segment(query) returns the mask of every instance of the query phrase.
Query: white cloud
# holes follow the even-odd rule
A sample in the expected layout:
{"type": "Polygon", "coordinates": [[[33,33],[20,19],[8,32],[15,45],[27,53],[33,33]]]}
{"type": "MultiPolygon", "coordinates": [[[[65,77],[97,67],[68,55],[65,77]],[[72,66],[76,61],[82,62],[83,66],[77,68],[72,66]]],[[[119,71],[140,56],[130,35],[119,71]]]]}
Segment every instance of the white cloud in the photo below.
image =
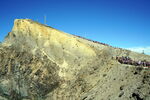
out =
{"type": "Polygon", "coordinates": [[[148,47],[136,47],[126,48],[126,49],[140,53],[142,53],[144,49],[144,53],[150,55],[150,46],[148,47]]]}

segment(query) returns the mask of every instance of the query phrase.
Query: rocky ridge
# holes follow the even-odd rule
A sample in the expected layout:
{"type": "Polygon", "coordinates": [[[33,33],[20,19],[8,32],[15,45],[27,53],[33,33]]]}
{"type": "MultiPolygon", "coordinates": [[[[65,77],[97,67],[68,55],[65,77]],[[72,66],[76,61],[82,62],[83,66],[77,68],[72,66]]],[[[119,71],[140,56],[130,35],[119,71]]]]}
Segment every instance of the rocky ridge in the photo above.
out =
{"type": "Polygon", "coordinates": [[[96,43],[83,38],[78,37],[55,29],[51,27],[43,25],[37,22],[33,21],[29,19],[16,19],[14,22],[14,26],[12,30],[8,35],[5,40],[0,46],[0,100],[150,100],[150,69],[132,65],[121,64],[113,57],[120,56],[127,56],[138,61],[139,60],[145,60],[150,61],[150,56],[133,52],[123,49],[118,48],[114,48],[110,46],[96,43]]]}

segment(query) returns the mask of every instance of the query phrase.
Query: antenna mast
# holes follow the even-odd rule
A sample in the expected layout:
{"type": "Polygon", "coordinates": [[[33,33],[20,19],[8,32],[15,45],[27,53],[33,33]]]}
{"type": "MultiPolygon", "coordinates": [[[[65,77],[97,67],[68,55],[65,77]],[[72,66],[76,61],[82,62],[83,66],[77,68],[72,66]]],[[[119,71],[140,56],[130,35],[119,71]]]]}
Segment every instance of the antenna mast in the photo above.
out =
{"type": "Polygon", "coordinates": [[[44,15],[44,23],[46,26],[46,15],[44,15]]]}
{"type": "Polygon", "coordinates": [[[144,50],[143,49],[142,54],[145,54],[144,50]]]}

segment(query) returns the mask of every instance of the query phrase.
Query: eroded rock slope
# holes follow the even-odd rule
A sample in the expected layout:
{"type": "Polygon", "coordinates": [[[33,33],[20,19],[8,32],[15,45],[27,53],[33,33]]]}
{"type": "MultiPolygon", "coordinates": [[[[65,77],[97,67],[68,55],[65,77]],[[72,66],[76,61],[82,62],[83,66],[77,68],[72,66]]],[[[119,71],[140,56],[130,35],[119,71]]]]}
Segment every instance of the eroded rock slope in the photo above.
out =
{"type": "Polygon", "coordinates": [[[145,60],[150,61],[150,56],[145,55],[118,48],[114,48],[110,46],[98,43],[93,42],[73,35],[62,32],[51,27],[47,26],[41,24],[28,19],[16,19],[12,31],[8,35],[5,40],[0,46],[0,100],[150,100],[150,68],[145,68],[138,66],[121,64],[113,57],[120,56],[127,56],[135,60],[145,60]]]}

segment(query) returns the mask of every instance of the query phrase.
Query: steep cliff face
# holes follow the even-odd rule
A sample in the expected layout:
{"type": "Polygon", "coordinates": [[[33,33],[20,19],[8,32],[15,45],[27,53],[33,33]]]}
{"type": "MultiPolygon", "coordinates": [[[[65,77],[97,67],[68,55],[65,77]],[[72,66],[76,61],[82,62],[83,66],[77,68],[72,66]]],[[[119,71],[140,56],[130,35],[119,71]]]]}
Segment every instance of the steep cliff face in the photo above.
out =
{"type": "Polygon", "coordinates": [[[86,39],[81,38],[73,35],[62,32],[51,27],[47,26],[41,24],[28,19],[16,19],[12,31],[8,35],[5,40],[5,42],[0,45],[0,100],[110,100],[137,100],[135,99],[144,100],[142,99],[149,100],[150,96],[150,69],[146,69],[132,65],[121,64],[113,57],[120,56],[127,56],[133,59],[138,60],[145,60],[150,61],[150,56],[140,54],[126,50],[111,47],[111,46],[95,43],[86,39]]]}

